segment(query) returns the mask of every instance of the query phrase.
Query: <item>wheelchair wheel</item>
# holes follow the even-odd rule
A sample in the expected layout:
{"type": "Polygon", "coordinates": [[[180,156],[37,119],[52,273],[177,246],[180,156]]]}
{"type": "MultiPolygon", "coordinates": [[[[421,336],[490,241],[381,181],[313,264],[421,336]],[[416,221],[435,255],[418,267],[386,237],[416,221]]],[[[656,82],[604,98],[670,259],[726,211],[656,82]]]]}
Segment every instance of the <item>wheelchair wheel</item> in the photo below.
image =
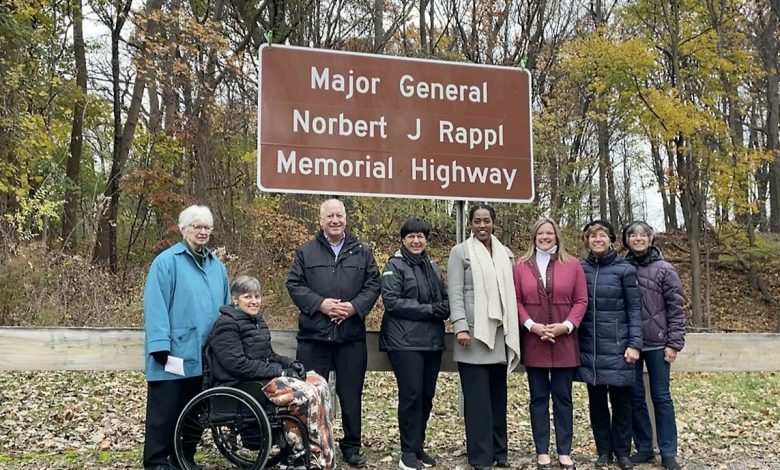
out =
{"type": "Polygon", "coordinates": [[[284,426],[287,421],[296,427],[301,437],[304,448],[304,452],[303,456],[305,461],[309,462],[311,456],[309,446],[308,431],[302,421],[294,416],[290,415],[283,411],[273,410],[266,410],[270,420],[273,438],[272,446],[266,464],[267,469],[279,465],[284,457],[296,453],[290,448],[290,444],[286,442],[284,426]]]}
{"type": "Polygon", "coordinates": [[[241,390],[227,387],[216,387],[200,393],[187,404],[178,419],[175,430],[175,450],[177,458],[185,470],[216,469],[231,467],[253,470],[264,468],[271,449],[271,432],[270,421],[262,408],[251,395],[241,390]]]}

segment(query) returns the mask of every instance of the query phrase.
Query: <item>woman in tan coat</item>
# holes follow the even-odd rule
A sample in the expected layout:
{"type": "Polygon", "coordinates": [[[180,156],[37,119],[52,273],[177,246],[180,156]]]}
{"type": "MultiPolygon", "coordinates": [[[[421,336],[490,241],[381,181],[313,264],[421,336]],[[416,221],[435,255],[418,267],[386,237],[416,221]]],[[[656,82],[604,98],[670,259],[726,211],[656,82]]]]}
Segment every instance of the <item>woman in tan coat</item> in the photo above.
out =
{"type": "Polygon", "coordinates": [[[480,203],[469,211],[469,222],[472,233],[471,237],[451,250],[448,266],[448,290],[452,323],[456,337],[454,348],[454,359],[457,363],[464,397],[464,412],[469,463],[477,470],[488,469],[495,463],[497,467],[509,467],[507,452],[507,374],[519,364],[519,332],[515,291],[512,275],[513,255],[493,234],[496,210],[480,203]]]}

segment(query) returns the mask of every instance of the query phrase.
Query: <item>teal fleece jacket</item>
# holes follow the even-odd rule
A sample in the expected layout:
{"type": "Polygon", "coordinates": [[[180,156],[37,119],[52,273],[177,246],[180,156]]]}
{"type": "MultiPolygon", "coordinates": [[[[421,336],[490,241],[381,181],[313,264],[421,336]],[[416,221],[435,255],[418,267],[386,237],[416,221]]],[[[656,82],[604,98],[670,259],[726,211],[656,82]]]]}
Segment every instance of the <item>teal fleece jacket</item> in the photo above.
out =
{"type": "Polygon", "coordinates": [[[202,375],[202,353],[215,320],[219,317],[219,307],[231,302],[226,268],[214,254],[209,251],[201,268],[183,241],[161,252],[153,261],[146,279],[143,299],[145,338],[145,368],[147,381],[173,380],[202,375]],[[185,377],[166,372],[163,367],[151,357],[149,353],[168,350],[172,356],[183,358],[185,377]]]}

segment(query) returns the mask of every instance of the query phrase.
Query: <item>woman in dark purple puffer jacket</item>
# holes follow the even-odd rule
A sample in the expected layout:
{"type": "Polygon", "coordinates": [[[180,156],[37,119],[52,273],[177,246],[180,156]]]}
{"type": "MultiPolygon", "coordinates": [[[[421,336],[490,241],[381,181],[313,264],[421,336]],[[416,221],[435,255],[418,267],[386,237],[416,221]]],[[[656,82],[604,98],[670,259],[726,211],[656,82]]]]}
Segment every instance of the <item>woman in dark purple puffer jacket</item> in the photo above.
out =
{"type": "Polygon", "coordinates": [[[652,438],[652,427],[646,402],[643,374],[645,364],[647,369],[655,417],[657,439],[664,469],[681,469],[676,460],[677,450],[677,433],[674,407],[670,391],[670,367],[683,347],[686,328],[686,320],[684,310],[684,297],[680,279],[674,267],[663,258],[659,249],[653,246],[654,234],[652,227],[643,221],[634,221],[623,229],[623,244],[630,251],[625,260],[635,266],[642,304],[643,346],[639,359],[636,363],[636,380],[633,390],[632,404],[633,424],[633,438],[637,451],[630,459],[635,463],[655,462],[652,438]]]}

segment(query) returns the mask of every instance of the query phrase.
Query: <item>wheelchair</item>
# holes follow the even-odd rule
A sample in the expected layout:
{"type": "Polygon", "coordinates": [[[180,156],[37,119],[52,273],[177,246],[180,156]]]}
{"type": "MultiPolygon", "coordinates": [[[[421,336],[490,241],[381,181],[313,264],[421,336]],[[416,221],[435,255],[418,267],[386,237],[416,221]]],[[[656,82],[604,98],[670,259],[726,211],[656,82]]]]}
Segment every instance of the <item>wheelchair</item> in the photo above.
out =
{"type": "Polygon", "coordinates": [[[274,405],[269,401],[263,404],[246,391],[236,388],[219,386],[204,390],[196,396],[185,406],[176,423],[174,441],[176,455],[183,469],[188,470],[235,468],[251,470],[270,468],[280,464],[282,459],[294,458],[305,461],[306,470],[310,468],[311,457],[308,430],[302,421],[288,412],[287,408],[274,405]],[[290,447],[285,438],[285,424],[297,427],[304,448],[297,452],[290,447]]]}

